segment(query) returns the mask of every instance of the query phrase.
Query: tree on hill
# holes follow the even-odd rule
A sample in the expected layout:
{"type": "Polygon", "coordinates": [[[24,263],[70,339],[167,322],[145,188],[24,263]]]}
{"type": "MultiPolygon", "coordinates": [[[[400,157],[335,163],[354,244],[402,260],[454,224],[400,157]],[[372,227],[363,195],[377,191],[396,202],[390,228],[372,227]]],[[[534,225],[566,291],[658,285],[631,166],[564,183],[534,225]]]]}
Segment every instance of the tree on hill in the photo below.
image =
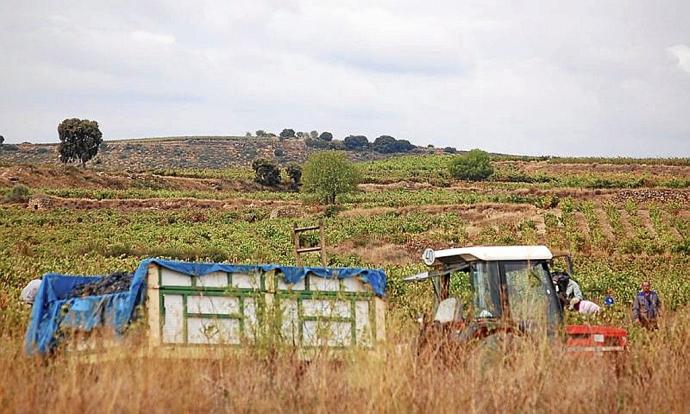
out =
{"type": "Polygon", "coordinates": [[[252,167],[255,173],[255,181],[260,184],[267,186],[275,186],[280,183],[280,171],[276,164],[268,160],[264,159],[258,159],[252,162],[252,167]]]}
{"type": "Polygon", "coordinates": [[[98,153],[99,147],[103,141],[102,134],[96,121],[84,120],[73,118],[63,120],[58,127],[58,131],[60,142],[58,149],[61,162],[66,163],[79,161],[82,167],[98,153]]]}
{"type": "Polygon", "coordinates": [[[283,129],[281,133],[280,134],[280,138],[294,138],[295,136],[295,131],[292,129],[283,129]]]}
{"type": "Polygon", "coordinates": [[[407,140],[398,140],[391,136],[382,135],[373,142],[372,147],[376,152],[383,153],[396,153],[409,152],[416,147],[407,140]]]}
{"type": "Polygon", "coordinates": [[[4,142],[4,138],[1,134],[0,137],[0,147],[4,142]]]}
{"type": "Polygon", "coordinates": [[[341,152],[329,151],[311,154],[304,166],[302,175],[303,191],[308,194],[315,196],[318,200],[327,204],[335,204],[338,196],[355,190],[358,179],[358,174],[352,162],[348,160],[345,154],[341,152]]]}
{"type": "Polygon", "coordinates": [[[325,131],[318,136],[318,139],[323,141],[327,141],[329,142],[333,140],[333,136],[332,133],[325,131]]]}
{"type": "Polygon", "coordinates": [[[454,147],[445,147],[443,150],[444,153],[454,154],[457,153],[457,149],[454,147]]]}
{"type": "Polygon", "coordinates": [[[346,149],[351,150],[359,150],[364,149],[370,144],[366,136],[359,135],[357,136],[350,135],[344,139],[344,144],[346,149]]]}
{"type": "Polygon", "coordinates": [[[318,139],[307,138],[306,140],[305,138],[305,143],[307,147],[319,149],[330,149],[332,145],[331,146],[332,142],[326,141],[325,141],[318,139]]]}
{"type": "Polygon", "coordinates": [[[486,152],[479,149],[473,149],[463,156],[455,158],[450,165],[450,172],[453,177],[459,179],[473,181],[480,181],[484,180],[493,174],[494,170],[491,164],[490,155],[486,152]]]}
{"type": "Polygon", "coordinates": [[[396,142],[396,140],[393,136],[382,135],[375,139],[372,144],[372,148],[377,152],[384,153],[394,152],[390,150],[392,149],[396,142]]]}
{"type": "Polygon", "coordinates": [[[319,131],[313,130],[309,133],[310,138],[315,139],[317,139],[319,135],[318,132],[319,131]]]}

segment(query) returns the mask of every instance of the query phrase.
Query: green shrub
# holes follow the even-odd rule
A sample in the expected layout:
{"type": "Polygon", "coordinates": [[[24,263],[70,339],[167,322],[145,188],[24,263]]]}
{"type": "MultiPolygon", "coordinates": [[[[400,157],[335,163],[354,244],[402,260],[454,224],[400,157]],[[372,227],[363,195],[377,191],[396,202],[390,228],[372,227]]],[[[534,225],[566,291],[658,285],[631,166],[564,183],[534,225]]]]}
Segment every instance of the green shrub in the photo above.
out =
{"type": "Polygon", "coordinates": [[[543,209],[549,209],[558,207],[560,200],[558,196],[554,194],[547,194],[537,199],[536,206],[543,209]]]}
{"type": "Polygon", "coordinates": [[[17,184],[12,187],[9,193],[5,197],[5,201],[13,203],[23,203],[27,202],[29,198],[30,192],[28,187],[22,184],[17,184]]]}
{"type": "Polygon", "coordinates": [[[267,186],[274,186],[280,183],[280,171],[278,167],[272,162],[268,160],[264,159],[257,159],[252,163],[252,167],[255,172],[255,181],[260,184],[267,186]]]}
{"type": "Polygon", "coordinates": [[[453,177],[457,179],[473,181],[481,181],[486,179],[493,174],[494,170],[490,160],[489,154],[484,151],[477,149],[473,149],[463,156],[455,158],[450,165],[450,172],[453,177]]]}

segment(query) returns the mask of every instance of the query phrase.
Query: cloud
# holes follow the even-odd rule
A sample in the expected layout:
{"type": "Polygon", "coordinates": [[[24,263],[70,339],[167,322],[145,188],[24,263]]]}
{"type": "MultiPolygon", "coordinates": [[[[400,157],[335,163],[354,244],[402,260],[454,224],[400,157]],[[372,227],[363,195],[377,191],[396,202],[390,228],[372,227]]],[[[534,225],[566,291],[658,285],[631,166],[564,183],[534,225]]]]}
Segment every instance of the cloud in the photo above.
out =
{"type": "Polygon", "coordinates": [[[644,3],[583,1],[550,6],[535,0],[520,2],[478,2],[390,0],[333,1],[325,0],[202,0],[190,4],[161,0],[144,4],[130,0],[115,3],[95,0],[76,7],[57,0],[17,1],[0,1],[0,132],[8,142],[56,140],[55,126],[67,116],[97,118],[107,138],[166,135],[238,134],[259,129],[330,130],[338,137],[356,133],[374,138],[385,133],[417,143],[528,154],[675,156],[690,156],[690,79],[677,68],[687,71],[690,3],[667,0],[665,7],[644,3]]]}
{"type": "Polygon", "coordinates": [[[686,45],[682,44],[678,44],[667,49],[673,57],[677,58],[677,63],[679,68],[689,73],[690,73],[690,48],[686,45]]]}
{"type": "Polygon", "coordinates": [[[147,42],[165,45],[170,45],[175,43],[175,37],[170,35],[154,33],[149,32],[141,30],[136,30],[131,32],[130,33],[130,37],[136,41],[147,42]]]}

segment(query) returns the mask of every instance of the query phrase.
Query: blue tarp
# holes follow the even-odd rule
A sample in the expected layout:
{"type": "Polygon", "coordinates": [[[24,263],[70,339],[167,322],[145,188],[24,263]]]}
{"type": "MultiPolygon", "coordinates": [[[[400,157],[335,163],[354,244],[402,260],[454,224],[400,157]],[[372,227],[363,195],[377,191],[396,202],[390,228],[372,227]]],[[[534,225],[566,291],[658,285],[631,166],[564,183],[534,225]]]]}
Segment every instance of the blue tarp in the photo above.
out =
{"type": "Polygon", "coordinates": [[[386,288],[386,275],[381,269],[301,267],[273,265],[240,265],[217,263],[195,263],[152,258],[143,260],[135,271],[129,291],[102,295],[71,298],[67,297],[75,286],[84,283],[98,280],[100,276],[71,276],[53,273],[49,273],[44,276],[33,305],[31,319],[25,338],[25,348],[27,353],[47,353],[58,344],[59,329],[77,329],[88,332],[99,326],[108,326],[113,328],[117,334],[122,334],[134,317],[137,306],[143,303],[145,296],[145,285],[148,266],[153,263],[176,272],[197,276],[201,276],[215,272],[246,273],[275,270],[281,273],[287,283],[293,284],[298,282],[309,273],[322,278],[344,278],[358,277],[365,283],[369,284],[376,295],[383,296],[386,288]]]}

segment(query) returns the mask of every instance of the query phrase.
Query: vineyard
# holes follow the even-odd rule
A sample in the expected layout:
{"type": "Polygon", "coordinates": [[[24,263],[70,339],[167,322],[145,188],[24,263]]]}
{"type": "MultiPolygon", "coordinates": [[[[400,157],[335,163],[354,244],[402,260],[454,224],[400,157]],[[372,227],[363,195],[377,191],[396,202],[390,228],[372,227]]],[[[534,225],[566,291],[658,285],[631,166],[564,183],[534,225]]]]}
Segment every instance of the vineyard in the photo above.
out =
{"type": "Polygon", "coordinates": [[[330,401],[340,401],[342,411],[448,411],[463,404],[473,411],[498,411],[508,404],[518,411],[640,411],[643,403],[653,403],[661,413],[688,410],[683,398],[690,389],[690,373],[684,363],[690,331],[690,166],[688,159],[650,160],[618,159],[545,159],[495,158],[496,174],[487,182],[471,183],[453,180],[446,169],[451,155],[415,155],[357,163],[363,179],[358,192],[343,197],[338,208],[326,208],[307,200],[298,192],[272,190],[252,182],[251,170],[245,167],[199,168],[195,166],[142,168],[134,172],[115,169],[79,170],[57,166],[4,165],[0,167],[0,200],[16,184],[26,184],[31,192],[26,200],[0,203],[0,366],[6,374],[0,382],[0,406],[9,411],[71,411],[104,408],[109,411],[155,410],[326,411],[330,401]],[[389,343],[383,357],[366,362],[354,357],[333,367],[329,361],[316,361],[303,377],[288,353],[270,362],[252,351],[226,356],[221,364],[199,361],[190,362],[198,376],[175,364],[163,379],[155,361],[124,358],[120,365],[84,366],[56,357],[49,369],[22,356],[22,340],[30,310],[18,301],[20,289],[30,280],[45,273],[101,274],[133,270],[142,258],[151,256],[244,264],[269,263],[294,264],[291,230],[294,224],[309,225],[324,219],[329,266],[383,267],[388,276],[389,343]],[[459,368],[437,368],[410,356],[391,344],[408,343],[415,334],[415,319],[432,306],[429,286],[403,283],[402,277],[425,270],[419,256],[425,248],[539,243],[573,255],[576,276],[587,298],[601,304],[606,293],[612,291],[617,303],[598,318],[630,330],[631,352],[618,377],[597,361],[564,361],[560,351],[543,343],[530,343],[507,364],[484,369],[471,355],[464,355],[459,368]],[[645,278],[659,292],[665,311],[661,331],[649,334],[630,324],[629,304],[645,278]],[[563,384],[571,384],[574,397],[566,398],[561,407],[543,395],[564,394],[563,384]],[[587,372],[590,381],[578,380],[578,373],[587,372]],[[87,377],[93,388],[78,382],[87,377]],[[231,376],[235,369],[246,376],[231,376]]]}

